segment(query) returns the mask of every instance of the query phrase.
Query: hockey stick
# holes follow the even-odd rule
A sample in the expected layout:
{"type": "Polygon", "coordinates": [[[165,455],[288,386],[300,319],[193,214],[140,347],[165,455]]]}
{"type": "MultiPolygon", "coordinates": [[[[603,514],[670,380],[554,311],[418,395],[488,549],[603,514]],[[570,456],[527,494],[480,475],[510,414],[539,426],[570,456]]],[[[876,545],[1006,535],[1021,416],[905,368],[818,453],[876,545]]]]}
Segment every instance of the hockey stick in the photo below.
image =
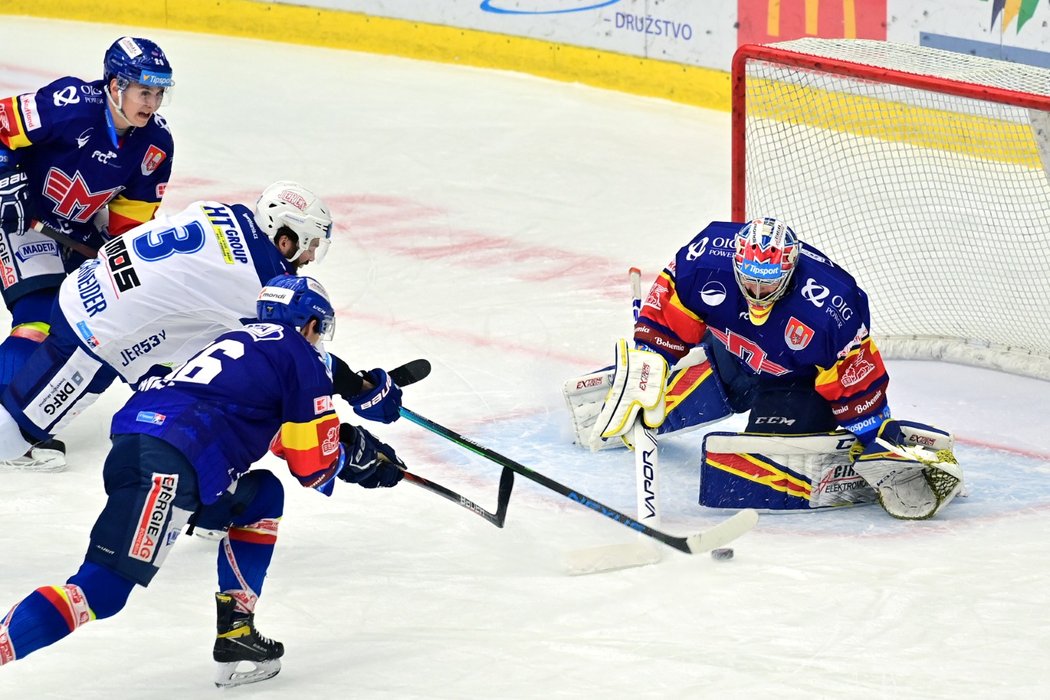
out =
{"type": "Polygon", "coordinates": [[[672,535],[650,527],[588,496],[530,469],[519,463],[471,440],[402,406],[401,415],[412,422],[477,454],[525,477],[629,528],[687,554],[702,553],[722,546],[751,530],[758,521],[758,513],[752,509],[745,509],[705,531],[682,537],[672,535]]]}
{"type": "Polygon", "coordinates": [[[41,221],[32,221],[30,228],[50,238],[60,244],[80,254],[89,259],[96,258],[98,253],[96,249],[72,238],[66,234],[49,226],[41,221]]]}
{"type": "Polygon", "coordinates": [[[414,484],[443,497],[473,512],[499,528],[503,528],[514,481],[514,472],[504,467],[500,480],[496,512],[490,512],[461,495],[441,485],[405,470],[404,478],[414,484]]]}
{"type": "MultiPolygon", "coordinates": [[[[500,480],[496,512],[490,512],[458,493],[442,485],[403,469],[404,477],[409,482],[443,497],[473,512],[499,528],[503,527],[513,486],[514,476],[512,471],[504,469],[500,480]]],[[[431,369],[431,363],[425,359],[417,359],[395,368],[388,373],[392,381],[402,387],[413,384],[429,376],[431,369]]]]}
{"type": "MultiPolygon", "coordinates": [[[[659,455],[656,431],[647,427],[639,413],[632,430],[636,475],[636,494],[637,518],[659,528],[660,522],[659,497],[659,455]]],[[[641,306],[640,269],[633,267],[628,271],[632,295],[632,309],[633,321],[637,323],[641,306]]]]}
{"type": "MultiPolygon", "coordinates": [[[[659,492],[659,451],[656,431],[646,427],[640,414],[636,420],[631,432],[632,449],[634,454],[636,487],[636,517],[645,524],[654,527],[660,527],[659,492]]],[[[574,550],[566,553],[564,560],[567,571],[572,575],[592,574],[659,563],[662,559],[661,551],[650,541],[641,539],[635,542],[620,543],[574,550]]],[[[633,321],[637,323],[641,306],[641,270],[632,266],[629,270],[633,321]]]]}
{"type": "Polygon", "coordinates": [[[404,364],[391,370],[388,374],[392,381],[400,387],[408,386],[424,379],[431,373],[431,365],[429,361],[425,359],[417,359],[404,364]]]}

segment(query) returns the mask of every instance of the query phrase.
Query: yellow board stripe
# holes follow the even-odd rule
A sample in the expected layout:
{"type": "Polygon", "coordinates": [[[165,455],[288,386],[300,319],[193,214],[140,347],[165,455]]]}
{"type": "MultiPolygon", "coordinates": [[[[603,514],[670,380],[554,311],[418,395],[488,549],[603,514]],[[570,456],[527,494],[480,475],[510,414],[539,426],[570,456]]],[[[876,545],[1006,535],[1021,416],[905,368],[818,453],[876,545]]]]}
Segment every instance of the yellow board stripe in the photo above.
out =
{"type": "Polygon", "coordinates": [[[938,150],[966,154],[978,158],[1036,169],[1043,168],[1031,126],[987,117],[922,107],[765,79],[747,78],[747,109],[749,118],[769,120],[938,150]],[[1003,144],[1013,144],[1013,150],[1004,150],[1003,144]],[[856,115],[865,115],[865,119],[858,119],[856,115]]]}
{"type": "Polygon", "coordinates": [[[730,110],[730,77],[728,72],[507,35],[326,9],[235,0],[140,0],[127,4],[89,0],[3,0],[0,13],[210,33],[399,56],[431,61],[517,71],[561,81],[573,82],[713,109],[730,110]]]}

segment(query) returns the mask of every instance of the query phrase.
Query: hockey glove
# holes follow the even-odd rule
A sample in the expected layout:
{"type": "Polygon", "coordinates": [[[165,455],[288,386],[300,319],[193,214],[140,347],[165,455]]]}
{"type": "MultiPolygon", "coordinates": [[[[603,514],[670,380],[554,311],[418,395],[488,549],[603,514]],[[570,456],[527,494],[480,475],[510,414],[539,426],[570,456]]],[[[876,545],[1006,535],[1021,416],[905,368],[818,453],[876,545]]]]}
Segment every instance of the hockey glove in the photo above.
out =
{"type": "Polygon", "coordinates": [[[657,428],[663,423],[666,409],[664,395],[668,369],[666,360],[657,353],[644,350],[628,349],[626,340],[620,339],[615,350],[614,374],[611,387],[596,420],[591,441],[593,445],[600,444],[600,438],[624,437],[631,431],[640,412],[646,427],[657,428]]]}
{"type": "Polygon", "coordinates": [[[892,516],[899,519],[914,520],[931,518],[951,502],[962,488],[963,474],[952,451],[953,437],[945,431],[916,422],[890,419],[883,422],[874,441],[867,445],[858,441],[851,451],[853,469],[876,490],[881,505],[892,516]]]}
{"type": "Polygon", "coordinates": [[[344,423],[340,427],[340,441],[344,446],[345,463],[337,478],[350,483],[355,483],[365,488],[391,487],[397,484],[403,477],[402,463],[392,448],[379,440],[363,428],[344,423]]]}
{"type": "Polygon", "coordinates": [[[390,423],[400,418],[400,410],[402,403],[402,390],[389,376],[384,370],[377,368],[364,375],[364,378],[373,384],[374,388],[355,396],[348,400],[356,414],[365,419],[385,423],[390,423]]]}

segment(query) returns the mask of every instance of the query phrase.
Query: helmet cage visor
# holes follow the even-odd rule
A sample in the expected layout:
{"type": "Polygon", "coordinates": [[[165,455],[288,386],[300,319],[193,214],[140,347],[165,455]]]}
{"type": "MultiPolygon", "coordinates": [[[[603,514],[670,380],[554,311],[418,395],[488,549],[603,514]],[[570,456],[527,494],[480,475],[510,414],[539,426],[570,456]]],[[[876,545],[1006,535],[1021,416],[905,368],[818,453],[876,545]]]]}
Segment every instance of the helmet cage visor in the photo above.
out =
{"type": "Polygon", "coordinates": [[[794,234],[787,227],[772,219],[751,222],[737,234],[733,268],[736,281],[749,304],[759,307],[767,307],[785,294],[789,287],[790,280],[796,266],[799,246],[794,234]],[[777,235],[777,226],[782,226],[785,230],[777,235]]]}

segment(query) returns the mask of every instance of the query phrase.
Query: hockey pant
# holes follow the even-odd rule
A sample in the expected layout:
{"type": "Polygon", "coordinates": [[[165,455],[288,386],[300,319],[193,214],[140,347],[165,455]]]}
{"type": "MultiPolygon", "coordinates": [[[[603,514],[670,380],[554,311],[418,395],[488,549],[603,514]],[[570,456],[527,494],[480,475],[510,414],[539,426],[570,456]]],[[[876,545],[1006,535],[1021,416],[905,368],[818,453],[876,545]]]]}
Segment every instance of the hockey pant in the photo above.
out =
{"type": "Polygon", "coordinates": [[[196,509],[199,521],[230,530],[218,549],[218,586],[238,599],[238,607],[250,612],[261,591],[276,539],[276,529],[283,510],[283,487],[275,475],[265,470],[252,471],[242,477],[231,490],[215,503],[204,507],[197,498],[196,471],[177,450],[161,440],[141,435],[118,435],[103,470],[108,501],[92,530],[88,552],[79,571],[63,585],[40,587],[17,604],[0,620],[0,666],[58,641],[91,620],[107,618],[122,610],[135,584],[146,586],[152,580],[185,523],[196,509]]]}
{"type": "MultiPolygon", "coordinates": [[[[13,379],[0,400],[5,408],[24,433],[37,441],[44,440],[54,435],[95,401],[102,392],[111,385],[118,375],[113,369],[88,350],[61,314],[53,314],[50,332],[13,379]]],[[[0,459],[10,459],[19,455],[3,454],[6,447],[0,447],[0,459]]]]}

